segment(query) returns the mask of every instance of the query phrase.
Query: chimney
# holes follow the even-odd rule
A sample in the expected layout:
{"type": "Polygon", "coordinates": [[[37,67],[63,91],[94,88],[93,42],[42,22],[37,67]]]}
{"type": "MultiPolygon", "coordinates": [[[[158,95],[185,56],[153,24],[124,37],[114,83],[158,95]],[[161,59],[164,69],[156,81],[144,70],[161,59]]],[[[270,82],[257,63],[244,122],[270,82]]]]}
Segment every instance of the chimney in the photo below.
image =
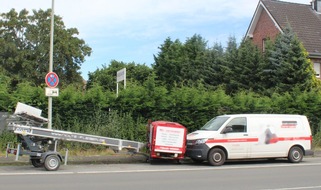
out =
{"type": "Polygon", "coordinates": [[[321,13],[321,0],[312,0],[311,5],[312,3],[312,8],[319,13],[321,13]]]}

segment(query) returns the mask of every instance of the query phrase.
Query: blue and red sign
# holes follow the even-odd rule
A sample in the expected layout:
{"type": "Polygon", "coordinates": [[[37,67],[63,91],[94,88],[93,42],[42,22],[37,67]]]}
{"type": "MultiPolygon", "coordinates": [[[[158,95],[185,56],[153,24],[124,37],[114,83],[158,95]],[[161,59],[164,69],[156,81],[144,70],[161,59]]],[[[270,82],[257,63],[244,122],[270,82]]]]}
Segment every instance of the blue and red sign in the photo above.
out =
{"type": "Polygon", "coordinates": [[[54,88],[58,85],[59,81],[58,75],[54,72],[51,72],[47,73],[47,74],[45,78],[45,81],[48,87],[53,88],[54,88]]]}

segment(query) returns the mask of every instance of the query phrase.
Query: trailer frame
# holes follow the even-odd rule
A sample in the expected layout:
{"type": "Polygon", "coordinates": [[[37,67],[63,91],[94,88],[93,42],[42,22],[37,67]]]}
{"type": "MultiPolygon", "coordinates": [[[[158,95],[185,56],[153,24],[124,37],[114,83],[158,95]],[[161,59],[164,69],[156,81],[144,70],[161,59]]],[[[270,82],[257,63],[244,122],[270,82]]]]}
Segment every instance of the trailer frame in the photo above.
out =
{"type": "Polygon", "coordinates": [[[64,157],[57,151],[58,141],[65,141],[87,143],[97,145],[102,145],[111,148],[114,152],[118,152],[124,149],[131,153],[138,153],[141,148],[145,147],[145,143],[134,141],[107,137],[88,134],[59,130],[43,128],[41,127],[49,120],[40,116],[41,112],[36,108],[18,102],[15,113],[10,118],[8,124],[8,130],[13,131],[17,136],[19,144],[11,143],[7,143],[6,154],[6,158],[10,154],[16,154],[16,161],[23,155],[29,155],[31,163],[34,167],[43,167],[48,171],[53,171],[58,170],[63,160],[65,160],[65,165],[67,165],[68,155],[68,149],[65,149],[66,153],[64,157]]]}

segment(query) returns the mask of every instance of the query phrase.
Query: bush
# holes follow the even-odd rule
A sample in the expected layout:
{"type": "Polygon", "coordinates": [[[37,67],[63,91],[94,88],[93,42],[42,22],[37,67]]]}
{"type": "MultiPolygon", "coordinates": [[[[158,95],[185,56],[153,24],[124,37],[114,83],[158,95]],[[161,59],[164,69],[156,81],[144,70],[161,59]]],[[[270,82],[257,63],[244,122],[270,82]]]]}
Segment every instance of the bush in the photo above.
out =
{"type": "MultiPolygon", "coordinates": [[[[143,142],[146,141],[146,126],[147,122],[144,122],[143,119],[139,118],[135,121],[130,113],[120,113],[117,111],[111,111],[107,112],[99,111],[95,111],[94,115],[84,118],[76,120],[66,126],[62,125],[61,123],[55,127],[61,130],[71,131],[71,132],[88,134],[107,137],[123,139],[128,140],[139,141],[143,142]]],[[[75,150],[99,149],[101,150],[105,148],[105,146],[99,146],[86,143],[81,143],[69,142],[65,141],[60,143],[61,147],[75,150]]]]}
{"type": "Polygon", "coordinates": [[[16,135],[12,132],[6,130],[4,131],[0,134],[0,148],[1,152],[6,150],[7,143],[9,142],[13,142],[13,143],[17,142],[16,135]]]}

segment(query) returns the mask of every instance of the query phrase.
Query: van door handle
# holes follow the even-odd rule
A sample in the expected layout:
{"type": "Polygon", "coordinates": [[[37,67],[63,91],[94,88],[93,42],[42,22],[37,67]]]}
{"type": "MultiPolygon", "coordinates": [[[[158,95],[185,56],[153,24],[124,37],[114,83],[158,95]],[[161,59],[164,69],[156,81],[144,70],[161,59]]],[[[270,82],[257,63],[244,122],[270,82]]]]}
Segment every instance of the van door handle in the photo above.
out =
{"type": "Polygon", "coordinates": [[[243,136],[248,136],[248,134],[244,134],[243,136]]]}

